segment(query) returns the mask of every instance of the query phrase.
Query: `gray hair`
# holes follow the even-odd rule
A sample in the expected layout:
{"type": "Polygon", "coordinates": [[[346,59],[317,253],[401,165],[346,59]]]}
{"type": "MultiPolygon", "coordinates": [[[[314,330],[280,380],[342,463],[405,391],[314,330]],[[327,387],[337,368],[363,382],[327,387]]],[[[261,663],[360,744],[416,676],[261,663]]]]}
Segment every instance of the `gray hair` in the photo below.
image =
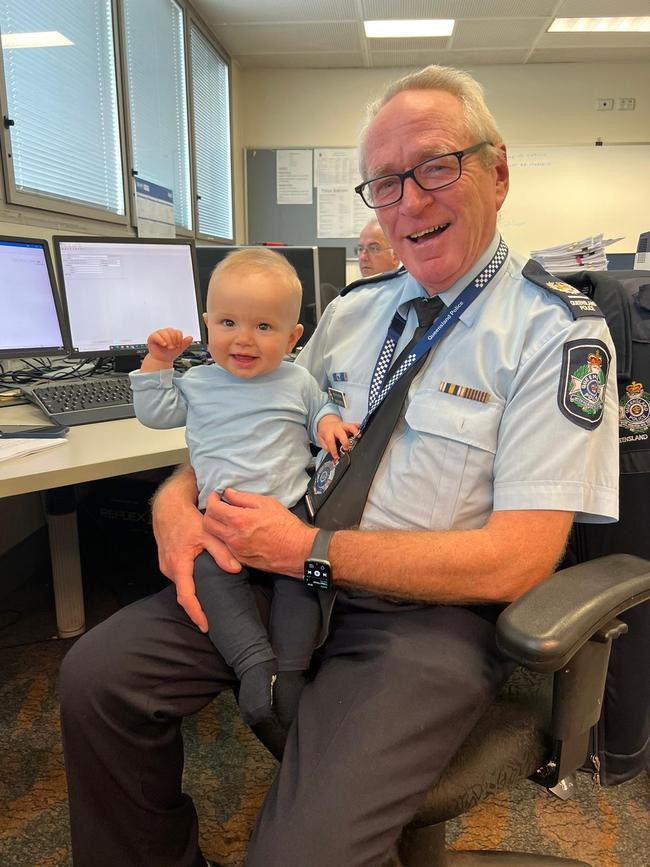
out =
{"type": "Polygon", "coordinates": [[[442,90],[455,96],[461,101],[467,131],[478,141],[490,141],[493,146],[482,149],[479,156],[487,167],[491,167],[502,158],[502,152],[495,146],[503,143],[503,138],[498,129],[495,119],[485,103],[483,86],[466,72],[455,68],[436,65],[429,65],[421,70],[408,74],[389,85],[383,95],[368,105],[360,135],[359,161],[362,178],[366,179],[365,150],[366,139],[372,122],[382,108],[400,92],[410,90],[442,90]]]}

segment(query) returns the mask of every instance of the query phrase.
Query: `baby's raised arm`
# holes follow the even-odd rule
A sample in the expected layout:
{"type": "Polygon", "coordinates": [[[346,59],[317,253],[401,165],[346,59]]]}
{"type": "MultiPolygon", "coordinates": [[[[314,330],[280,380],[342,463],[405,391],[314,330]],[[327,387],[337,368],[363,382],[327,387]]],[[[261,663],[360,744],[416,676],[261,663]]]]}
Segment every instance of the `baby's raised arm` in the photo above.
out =
{"type": "Polygon", "coordinates": [[[140,368],[140,372],[150,372],[172,367],[174,361],[193,341],[192,336],[184,336],[181,330],[167,327],[156,331],[149,335],[147,342],[148,352],[144,359],[140,368]]]}

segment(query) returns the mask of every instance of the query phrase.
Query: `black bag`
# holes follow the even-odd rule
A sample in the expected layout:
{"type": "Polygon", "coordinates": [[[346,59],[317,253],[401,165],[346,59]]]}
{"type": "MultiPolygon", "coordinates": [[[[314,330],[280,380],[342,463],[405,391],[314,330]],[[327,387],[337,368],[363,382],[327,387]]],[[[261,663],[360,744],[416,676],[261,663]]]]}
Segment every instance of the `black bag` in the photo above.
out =
{"type": "MultiPolygon", "coordinates": [[[[612,553],[631,553],[650,559],[650,271],[618,271],[614,272],[583,272],[558,276],[592,298],[604,314],[616,346],[619,405],[620,479],[620,507],[619,522],[615,524],[574,524],[566,563],[581,562],[612,553]]],[[[591,735],[590,769],[598,773],[602,785],[615,785],[630,779],[644,770],[650,772],[650,603],[645,603],[618,616],[629,625],[629,632],[613,643],[601,716],[591,735]]]]}

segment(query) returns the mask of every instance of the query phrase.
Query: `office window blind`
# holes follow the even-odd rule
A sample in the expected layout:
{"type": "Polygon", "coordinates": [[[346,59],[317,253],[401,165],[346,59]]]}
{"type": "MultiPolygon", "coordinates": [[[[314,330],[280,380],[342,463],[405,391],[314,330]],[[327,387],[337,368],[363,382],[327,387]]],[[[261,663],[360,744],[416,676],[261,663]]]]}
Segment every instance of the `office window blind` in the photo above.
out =
{"type": "Polygon", "coordinates": [[[198,232],[231,240],[233,236],[232,216],[229,72],[227,65],[196,27],[191,26],[192,82],[195,154],[198,203],[198,232]]]}
{"type": "Polygon", "coordinates": [[[124,11],[128,83],[134,168],[141,177],[173,190],[175,224],[192,229],[192,215],[185,66],[184,61],[184,30],[182,9],[172,0],[124,0],[124,11]]]}
{"type": "Polygon", "coordinates": [[[0,29],[3,35],[3,58],[9,115],[15,124],[10,128],[14,179],[17,191],[41,194],[91,206],[120,215],[125,214],[117,106],[111,0],[0,0],[0,29]],[[5,47],[5,37],[10,34],[27,34],[37,43],[37,47],[5,47]],[[39,45],[38,34],[59,34],[64,45],[39,45]]]}

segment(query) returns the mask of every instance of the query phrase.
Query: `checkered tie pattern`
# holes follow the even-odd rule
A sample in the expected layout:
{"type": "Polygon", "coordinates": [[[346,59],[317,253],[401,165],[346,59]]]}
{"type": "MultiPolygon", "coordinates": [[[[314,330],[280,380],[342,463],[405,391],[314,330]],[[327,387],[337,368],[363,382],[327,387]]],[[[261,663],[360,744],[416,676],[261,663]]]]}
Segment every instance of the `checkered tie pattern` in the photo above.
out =
{"type": "MultiPolygon", "coordinates": [[[[412,338],[386,374],[385,370],[391,362],[385,360],[384,353],[393,354],[395,347],[383,348],[377,366],[381,363],[384,369],[381,376],[373,377],[378,383],[377,393],[362,426],[363,434],[346,461],[340,459],[329,485],[322,492],[310,492],[309,497],[316,527],[334,530],[357,526],[361,520],[371,485],[389,440],[398,421],[411,383],[430,355],[426,351],[417,359],[414,348],[429,329],[444,306],[438,296],[432,298],[418,298],[412,302],[417,313],[419,323],[412,338]],[[382,383],[382,377],[388,375],[387,383],[382,383]]],[[[495,255],[486,267],[464,291],[482,290],[495,275],[507,258],[508,249],[502,239],[495,255]]]]}
{"type": "MultiPolygon", "coordinates": [[[[438,296],[428,298],[421,297],[414,299],[412,303],[418,318],[418,326],[410,342],[397,361],[388,380],[382,386],[382,382],[389,364],[387,362],[381,378],[377,380],[377,388],[370,390],[369,403],[369,413],[373,412],[393,386],[396,381],[409,370],[416,360],[416,354],[410,350],[415,346],[420,339],[429,329],[444,305],[438,296]]],[[[376,369],[379,369],[384,352],[383,351],[376,369]]],[[[389,362],[394,350],[394,346],[390,353],[389,362]]]]}
{"type": "Polygon", "coordinates": [[[374,409],[378,401],[379,396],[382,391],[382,385],[391,363],[397,343],[396,338],[388,337],[385,342],[377,362],[369,392],[369,399],[368,403],[370,410],[374,409]]]}

